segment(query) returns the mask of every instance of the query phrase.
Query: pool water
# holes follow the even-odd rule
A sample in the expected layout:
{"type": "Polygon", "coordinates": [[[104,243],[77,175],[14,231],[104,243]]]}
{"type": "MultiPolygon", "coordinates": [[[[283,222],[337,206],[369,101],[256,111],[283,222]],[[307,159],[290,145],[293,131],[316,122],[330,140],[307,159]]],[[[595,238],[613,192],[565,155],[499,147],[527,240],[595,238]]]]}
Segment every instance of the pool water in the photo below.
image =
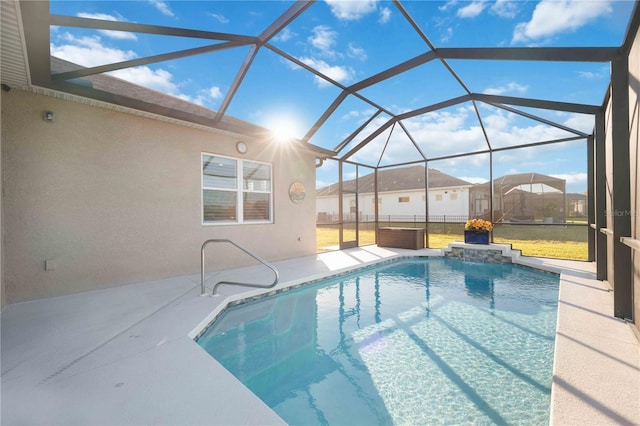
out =
{"type": "Polygon", "coordinates": [[[226,310],[198,340],[200,345],[239,379],[290,425],[326,424],[331,425],[434,424],[548,424],[559,279],[557,275],[509,264],[476,263],[444,258],[420,258],[389,263],[240,305],[226,310]]]}

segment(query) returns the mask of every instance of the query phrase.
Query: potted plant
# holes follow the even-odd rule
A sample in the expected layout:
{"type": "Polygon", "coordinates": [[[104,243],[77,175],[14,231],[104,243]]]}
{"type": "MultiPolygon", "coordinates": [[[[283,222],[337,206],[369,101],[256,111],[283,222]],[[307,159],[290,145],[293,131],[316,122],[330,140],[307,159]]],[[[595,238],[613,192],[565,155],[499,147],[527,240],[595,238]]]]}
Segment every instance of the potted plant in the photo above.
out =
{"type": "Polygon", "coordinates": [[[464,243],[477,244],[489,244],[489,235],[493,228],[493,224],[489,221],[482,219],[470,219],[465,223],[464,238],[464,243]]]}

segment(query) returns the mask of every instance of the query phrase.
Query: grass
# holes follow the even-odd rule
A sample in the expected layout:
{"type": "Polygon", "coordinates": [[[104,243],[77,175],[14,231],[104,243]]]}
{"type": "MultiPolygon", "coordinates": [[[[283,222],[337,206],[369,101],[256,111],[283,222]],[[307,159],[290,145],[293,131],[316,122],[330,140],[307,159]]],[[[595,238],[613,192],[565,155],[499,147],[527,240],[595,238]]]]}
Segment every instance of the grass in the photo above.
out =
{"type": "MultiPolygon", "coordinates": [[[[577,260],[587,260],[587,226],[549,226],[503,225],[495,228],[493,234],[495,243],[510,243],[514,249],[521,250],[523,255],[577,260]]],[[[442,248],[455,241],[463,241],[463,224],[447,224],[446,228],[441,224],[430,225],[429,248],[442,248]]],[[[339,231],[337,227],[319,226],[317,230],[317,252],[321,252],[336,249],[339,243],[339,231]]],[[[375,232],[372,224],[362,224],[359,234],[359,245],[375,244],[375,232]]],[[[403,224],[394,224],[394,226],[403,226],[403,224]]],[[[406,223],[404,226],[414,226],[406,223]]]]}

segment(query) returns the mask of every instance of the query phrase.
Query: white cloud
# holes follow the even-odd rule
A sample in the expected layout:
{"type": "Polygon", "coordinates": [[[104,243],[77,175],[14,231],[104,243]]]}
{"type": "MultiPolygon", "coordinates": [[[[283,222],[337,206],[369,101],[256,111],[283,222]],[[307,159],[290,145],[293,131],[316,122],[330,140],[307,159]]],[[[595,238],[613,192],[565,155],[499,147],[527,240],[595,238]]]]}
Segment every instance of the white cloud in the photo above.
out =
{"type": "Polygon", "coordinates": [[[580,77],[588,80],[603,79],[609,79],[610,75],[610,69],[608,66],[604,66],[598,71],[579,71],[578,74],[580,77]]]}
{"type": "Polygon", "coordinates": [[[444,43],[445,42],[449,41],[453,34],[453,28],[451,27],[447,27],[442,34],[440,38],[440,41],[444,43]]]}
{"type": "Polygon", "coordinates": [[[483,122],[486,127],[498,130],[508,130],[510,123],[509,118],[507,114],[497,112],[483,117],[483,122]]]}
{"type": "MultiPolygon", "coordinates": [[[[56,40],[59,44],[51,43],[50,49],[53,56],[87,67],[92,67],[112,63],[120,62],[136,58],[137,54],[130,50],[122,50],[103,45],[101,38],[97,36],[89,37],[76,37],[69,33],[64,33],[56,40]]],[[[160,68],[154,70],[147,66],[143,66],[112,71],[108,74],[135,84],[142,86],[192,102],[203,104],[200,97],[194,98],[180,92],[178,84],[174,80],[174,75],[168,71],[160,68]]]]}
{"type": "Polygon", "coordinates": [[[478,1],[476,0],[459,9],[456,14],[460,18],[472,18],[476,17],[481,14],[483,10],[487,7],[487,2],[483,0],[478,1]]]}
{"type": "Polygon", "coordinates": [[[285,28],[279,32],[273,39],[277,41],[286,42],[296,36],[297,36],[297,34],[293,32],[288,28],[285,28]]]}
{"type": "Polygon", "coordinates": [[[163,15],[173,17],[174,15],[173,11],[170,8],[166,2],[159,0],[149,0],[149,3],[154,6],[157,10],[161,12],[163,15]]]}
{"type": "Polygon", "coordinates": [[[488,179],[480,177],[460,177],[458,178],[474,184],[482,184],[488,182],[488,179]]]}
{"type": "Polygon", "coordinates": [[[352,43],[349,43],[348,48],[348,53],[347,53],[349,57],[357,59],[361,61],[366,61],[368,57],[366,51],[362,48],[356,46],[352,43]]]}
{"type": "Polygon", "coordinates": [[[552,177],[565,180],[567,185],[585,184],[583,185],[586,186],[587,180],[587,173],[579,172],[574,173],[556,174],[550,174],[552,177]]]}
{"type": "Polygon", "coordinates": [[[503,86],[496,87],[490,88],[486,88],[482,93],[493,95],[501,95],[507,93],[514,93],[523,94],[528,90],[528,86],[522,85],[515,82],[510,82],[503,86]]]}
{"type": "Polygon", "coordinates": [[[522,22],[516,25],[511,43],[535,41],[551,37],[561,33],[574,31],[600,16],[611,13],[612,9],[610,4],[612,0],[596,1],[572,0],[542,0],[536,7],[529,22],[522,22]]]}
{"type": "Polygon", "coordinates": [[[592,115],[572,113],[569,118],[565,120],[562,124],[570,128],[589,134],[593,131],[595,124],[595,120],[592,115]]]}
{"type": "Polygon", "coordinates": [[[491,13],[499,16],[499,17],[511,19],[515,17],[518,11],[518,3],[514,1],[510,0],[497,0],[490,8],[491,13]]]}
{"type": "Polygon", "coordinates": [[[109,74],[113,76],[133,83],[142,86],[164,93],[176,96],[180,95],[177,85],[172,81],[173,75],[169,72],[163,69],[153,70],[145,65],[140,67],[129,68],[110,72],[109,74]]]}
{"type": "Polygon", "coordinates": [[[335,0],[326,0],[326,2],[330,8],[332,13],[339,19],[344,20],[357,20],[368,14],[376,11],[377,7],[377,0],[357,0],[353,1],[335,0]]]}
{"type": "Polygon", "coordinates": [[[58,45],[51,43],[50,49],[52,55],[65,60],[87,67],[92,67],[112,63],[125,61],[137,57],[136,53],[130,50],[122,50],[108,47],[103,45],[100,37],[94,36],[76,37],[69,33],[63,33],[58,39],[65,44],[58,45]]]}
{"type": "Polygon", "coordinates": [[[361,114],[358,110],[352,110],[342,115],[341,119],[347,121],[355,118],[359,118],[361,114]]]}
{"type": "Polygon", "coordinates": [[[352,180],[358,177],[356,172],[354,170],[353,172],[343,173],[344,180],[352,180]]]}
{"type": "MultiPolygon", "coordinates": [[[[462,107],[443,111],[432,112],[421,116],[403,120],[404,125],[425,154],[431,158],[488,149],[483,133],[472,107],[462,107]]],[[[563,138],[568,135],[566,131],[534,120],[523,121],[519,115],[493,108],[493,113],[483,115],[483,122],[492,147],[515,147],[526,144],[563,138]]],[[[406,137],[396,128],[387,145],[388,131],[380,135],[353,157],[354,161],[361,161],[365,164],[375,164],[384,148],[386,164],[416,160],[416,151],[406,141],[406,137]]],[[[558,153],[565,148],[564,144],[549,145],[505,151],[495,154],[496,163],[505,164],[515,164],[530,171],[548,167],[549,158],[558,159],[558,153]]],[[[566,116],[562,124],[582,131],[589,132],[585,127],[593,127],[593,119],[590,115],[573,114],[566,116]]],[[[387,119],[382,118],[374,120],[374,126],[382,125],[387,119]]],[[[482,155],[468,158],[475,161],[487,161],[482,155]]],[[[470,174],[469,168],[461,168],[461,174],[470,174]]],[[[351,143],[349,149],[362,140],[363,136],[351,143]]],[[[562,170],[566,166],[561,166],[557,170],[562,170]]],[[[463,179],[471,181],[468,177],[463,179]]]]}
{"type": "Polygon", "coordinates": [[[391,13],[392,13],[390,9],[386,7],[384,7],[380,10],[378,22],[382,24],[388,23],[391,18],[391,13]]]}
{"type": "Polygon", "coordinates": [[[219,87],[213,86],[208,89],[204,89],[199,91],[197,96],[193,97],[189,95],[181,93],[174,94],[174,96],[189,102],[203,106],[207,107],[208,104],[212,104],[212,101],[218,101],[224,97],[224,95],[219,87]]]}
{"type": "MultiPolygon", "coordinates": [[[[425,154],[432,158],[457,153],[475,151],[487,148],[483,134],[472,108],[461,107],[452,110],[432,112],[424,115],[403,120],[404,125],[425,154]]],[[[388,131],[384,132],[353,156],[354,161],[361,161],[366,164],[375,164],[384,148],[385,164],[415,160],[419,154],[397,125],[387,144],[388,131]]],[[[387,121],[383,116],[375,119],[373,125],[378,126],[387,121]]],[[[352,145],[359,143],[361,139],[354,141],[352,145]]]]}
{"type": "MultiPolygon", "coordinates": [[[[453,35],[454,31],[454,26],[452,23],[457,22],[450,17],[446,16],[434,16],[432,18],[433,26],[438,30],[441,42],[444,43],[448,42],[453,35]]],[[[454,2],[438,8],[443,11],[457,3],[458,2],[454,2]]]]}
{"type": "Polygon", "coordinates": [[[209,13],[208,15],[210,16],[217,21],[222,24],[226,24],[229,23],[229,19],[227,18],[223,15],[215,13],[209,13]]]}
{"type": "MultiPolygon", "coordinates": [[[[130,32],[121,31],[103,30],[98,30],[98,32],[106,36],[114,39],[129,40],[137,40],[136,35],[130,32]]],[[[76,16],[84,18],[105,20],[114,21],[120,21],[123,19],[119,19],[114,16],[106,14],[98,13],[93,14],[89,13],[78,13],[76,16]]]]}
{"type": "Polygon", "coordinates": [[[318,25],[312,29],[313,35],[308,37],[308,41],[312,44],[311,45],[320,51],[322,55],[329,57],[335,57],[336,53],[333,48],[334,48],[338,34],[329,27],[325,25],[318,25]]]}
{"type": "MultiPolygon", "coordinates": [[[[554,173],[559,176],[563,172],[568,174],[577,173],[582,173],[586,166],[584,159],[584,150],[579,147],[584,147],[583,141],[550,144],[511,150],[507,150],[494,153],[494,165],[499,166],[500,174],[508,174],[534,172],[542,173],[550,175],[554,173]],[[512,168],[513,170],[507,172],[504,168],[512,168]]],[[[526,128],[519,128],[525,131],[526,128]]]]}
{"type": "Polygon", "coordinates": [[[221,90],[218,86],[212,86],[209,90],[208,92],[210,97],[213,99],[217,100],[222,98],[225,96],[224,95],[221,90]]]}
{"type": "MultiPolygon", "coordinates": [[[[316,69],[323,74],[332,79],[338,82],[345,83],[352,80],[355,74],[354,70],[351,68],[346,66],[330,65],[324,61],[312,58],[300,58],[300,61],[311,67],[316,69]]],[[[320,87],[326,87],[331,85],[323,79],[316,76],[315,78],[316,84],[320,87]]]]}
{"type": "Polygon", "coordinates": [[[92,19],[96,19],[113,21],[117,21],[118,19],[112,15],[101,13],[83,13],[81,12],[76,15],[79,17],[92,19]]]}
{"type": "Polygon", "coordinates": [[[515,146],[543,141],[548,141],[563,138],[569,135],[563,130],[555,127],[540,123],[534,121],[531,125],[519,127],[510,122],[505,126],[503,125],[493,126],[494,122],[489,117],[483,120],[486,124],[485,128],[490,142],[493,147],[502,147],[515,146]]]}
{"type": "Polygon", "coordinates": [[[516,168],[512,168],[508,170],[507,170],[505,174],[506,175],[511,175],[523,173],[520,169],[516,168]]]}
{"type": "Polygon", "coordinates": [[[598,78],[601,76],[597,73],[585,71],[581,71],[577,73],[579,74],[579,76],[589,80],[598,78]]]}
{"type": "Polygon", "coordinates": [[[321,180],[317,179],[315,185],[316,185],[315,187],[316,189],[323,188],[327,187],[331,185],[336,184],[336,182],[330,182],[325,180],[321,180]]]}
{"type": "Polygon", "coordinates": [[[455,7],[456,4],[458,4],[458,0],[449,0],[443,5],[438,7],[439,10],[443,12],[444,12],[450,8],[453,7],[455,7]]]}

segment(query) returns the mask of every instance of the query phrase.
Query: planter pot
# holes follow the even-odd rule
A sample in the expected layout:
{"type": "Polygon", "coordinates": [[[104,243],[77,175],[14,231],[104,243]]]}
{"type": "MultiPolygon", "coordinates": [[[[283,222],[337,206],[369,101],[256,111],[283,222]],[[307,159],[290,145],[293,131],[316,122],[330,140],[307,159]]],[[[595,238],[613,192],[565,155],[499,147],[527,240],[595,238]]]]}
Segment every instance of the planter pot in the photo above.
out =
{"type": "Polygon", "coordinates": [[[489,244],[489,238],[490,232],[486,231],[464,230],[464,242],[471,244],[489,244]]]}

